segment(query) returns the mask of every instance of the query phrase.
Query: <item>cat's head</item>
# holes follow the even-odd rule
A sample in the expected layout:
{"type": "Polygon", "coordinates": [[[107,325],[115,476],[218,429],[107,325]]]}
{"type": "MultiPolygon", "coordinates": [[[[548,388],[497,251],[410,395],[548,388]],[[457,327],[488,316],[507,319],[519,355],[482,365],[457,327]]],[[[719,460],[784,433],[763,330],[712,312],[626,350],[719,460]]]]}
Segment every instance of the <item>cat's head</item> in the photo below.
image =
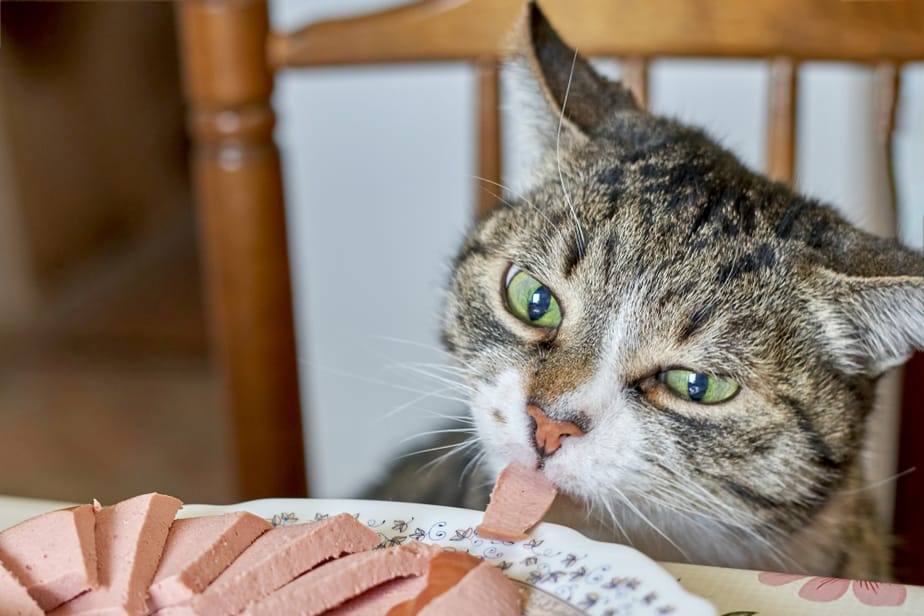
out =
{"type": "Polygon", "coordinates": [[[548,477],[577,500],[611,507],[625,499],[689,511],[715,513],[720,505],[757,525],[764,521],[786,529],[801,522],[843,485],[845,475],[855,467],[877,376],[924,346],[924,258],[892,241],[877,238],[851,227],[834,210],[756,174],[699,131],[639,109],[628,90],[604,78],[562,41],[537,9],[531,7],[528,19],[529,61],[550,108],[549,148],[530,188],[477,223],[457,255],[442,328],[446,343],[468,373],[472,411],[488,461],[496,470],[512,460],[541,465],[548,477]],[[552,455],[540,455],[530,406],[579,429],[557,440],[552,455]]]}

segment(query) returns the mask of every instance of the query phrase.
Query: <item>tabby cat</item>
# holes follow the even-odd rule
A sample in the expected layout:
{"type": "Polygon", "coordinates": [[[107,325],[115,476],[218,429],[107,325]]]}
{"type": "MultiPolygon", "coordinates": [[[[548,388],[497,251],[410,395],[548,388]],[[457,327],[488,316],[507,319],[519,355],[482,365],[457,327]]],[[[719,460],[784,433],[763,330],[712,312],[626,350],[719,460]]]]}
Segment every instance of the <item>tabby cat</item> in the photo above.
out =
{"type": "Polygon", "coordinates": [[[835,210],[756,174],[699,131],[640,109],[627,89],[603,77],[561,39],[534,5],[526,18],[526,58],[549,105],[548,152],[529,189],[477,222],[456,257],[443,319],[444,343],[462,367],[486,475],[462,473],[472,456],[440,466],[433,479],[395,480],[368,495],[482,508],[493,476],[512,460],[539,467],[561,490],[549,519],[564,522],[595,538],[630,543],[656,559],[871,579],[889,578],[889,543],[879,528],[861,468],[862,446],[878,377],[924,346],[924,256],[850,226],[835,210]],[[552,438],[536,439],[537,420],[566,428],[552,438]]]}

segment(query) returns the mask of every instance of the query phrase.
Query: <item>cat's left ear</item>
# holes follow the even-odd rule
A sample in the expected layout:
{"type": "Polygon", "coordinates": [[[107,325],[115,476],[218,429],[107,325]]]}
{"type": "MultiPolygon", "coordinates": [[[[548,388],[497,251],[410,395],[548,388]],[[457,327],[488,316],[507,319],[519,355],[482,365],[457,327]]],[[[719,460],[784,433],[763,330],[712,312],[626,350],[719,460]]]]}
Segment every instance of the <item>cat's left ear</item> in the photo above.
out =
{"type": "Polygon", "coordinates": [[[890,368],[904,363],[915,350],[924,350],[924,275],[868,276],[850,276],[826,270],[815,271],[816,289],[821,291],[821,297],[816,297],[816,313],[833,362],[844,372],[875,377],[890,368]]]}
{"type": "Polygon", "coordinates": [[[638,106],[629,89],[598,74],[590,63],[562,40],[534,1],[527,4],[526,29],[526,53],[534,74],[546,99],[558,117],[559,113],[562,121],[576,128],[585,135],[589,135],[611,118],[614,112],[626,110],[638,110],[638,106]]]}

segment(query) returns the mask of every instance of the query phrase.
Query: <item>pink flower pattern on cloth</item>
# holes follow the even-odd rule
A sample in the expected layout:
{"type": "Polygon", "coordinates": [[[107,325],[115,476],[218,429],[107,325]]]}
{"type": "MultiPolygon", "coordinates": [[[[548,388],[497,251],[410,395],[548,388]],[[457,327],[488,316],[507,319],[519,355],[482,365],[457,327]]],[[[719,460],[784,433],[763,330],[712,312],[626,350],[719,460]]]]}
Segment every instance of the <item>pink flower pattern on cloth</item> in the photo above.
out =
{"type": "Polygon", "coordinates": [[[762,572],[757,576],[760,582],[769,586],[779,586],[803,579],[809,578],[801,587],[798,593],[800,597],[811,601],[822,602],[836,601],[846,594],[848,588],[852,588],[853,593],[860,602],[868,606],[900,606],[904,604],[907,593],[906,586],[899,584],[874,582],[824,577],[812,577],[803,575],[766,572],[762,572]]]}

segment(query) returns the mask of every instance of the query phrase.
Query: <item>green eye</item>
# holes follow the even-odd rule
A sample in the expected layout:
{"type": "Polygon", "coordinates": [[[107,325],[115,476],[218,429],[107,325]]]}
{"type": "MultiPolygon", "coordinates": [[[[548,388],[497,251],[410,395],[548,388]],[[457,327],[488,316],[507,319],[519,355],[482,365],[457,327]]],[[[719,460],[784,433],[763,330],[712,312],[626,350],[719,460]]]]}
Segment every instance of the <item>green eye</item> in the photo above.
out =
{"type": "Polygon", "coordinates": [[[714,377],[684,369],[672,369],[661,373],[659,377],[661,381],[672,393],[685,400],[705,404],[713,404],[726,401],[733,397],[740,388],[739,384],[730,378],[722,377],[714,377]]]}
{"type": "Polygon", "coordinates": [[[513,265],[508,272],[507,277],[506,297],[509,310],[519,319],[532,326],[544,328],[557,328],[562,321],[560,308],[556,299],[549,289],[542,283],[530,275],[513,265]]]}

